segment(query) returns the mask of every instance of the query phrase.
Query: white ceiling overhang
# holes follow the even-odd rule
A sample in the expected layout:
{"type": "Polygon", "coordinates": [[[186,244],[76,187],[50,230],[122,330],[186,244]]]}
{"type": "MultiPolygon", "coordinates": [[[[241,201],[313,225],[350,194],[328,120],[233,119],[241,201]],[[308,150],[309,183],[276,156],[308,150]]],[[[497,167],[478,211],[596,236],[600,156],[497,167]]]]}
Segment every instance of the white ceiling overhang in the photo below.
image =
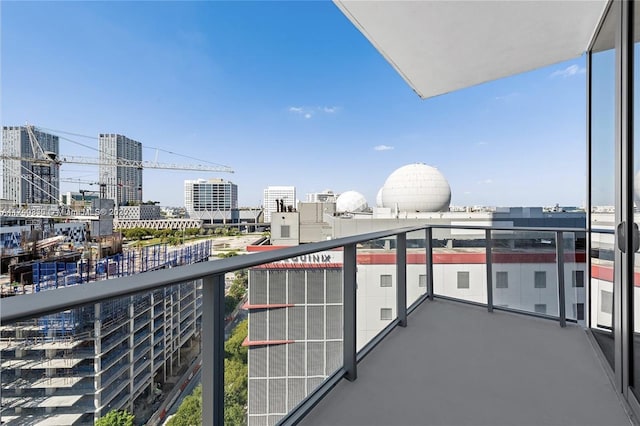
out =
{"type": "Polygon", "coordinates": [[[587,50],[607,6],[608,0],[587,0],[485,1],[481,0],[451,1],[334,0],[339,8],[403,77],[421,98],[427,98],[578,57],[587,50]]]}

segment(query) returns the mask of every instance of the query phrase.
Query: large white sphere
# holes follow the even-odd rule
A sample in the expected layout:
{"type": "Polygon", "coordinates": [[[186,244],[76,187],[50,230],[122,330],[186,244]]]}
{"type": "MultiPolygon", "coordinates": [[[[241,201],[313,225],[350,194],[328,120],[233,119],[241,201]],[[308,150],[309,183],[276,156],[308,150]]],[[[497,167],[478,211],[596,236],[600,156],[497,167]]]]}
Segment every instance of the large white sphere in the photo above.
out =
{"type": "Polygon", "coordinates": [[[382,194],[384,187],[381,187],[377,193],[376,198],[376,207],[384,207],[383,201],[382,198],[382,194]]]}
{"type": "Polygon", "coordinates": [[[397,205],[399,211],[410,212],[428,212],[447,211],[451,200],[451,192],[450,187],[446,179],[436,168],[419,163],[402,166],[393,172],[386,180],[382,190],[382,201],[384,207],[395,209],[397,205]]]}
{"type": "Polygon", "coordinates": [[[358,192],[354,191],[348,191],[343,193],[337,198],[336,203],[336,212],[360,212],[366,210],[368,206],[367,202],[364,196],[358,192]]]}

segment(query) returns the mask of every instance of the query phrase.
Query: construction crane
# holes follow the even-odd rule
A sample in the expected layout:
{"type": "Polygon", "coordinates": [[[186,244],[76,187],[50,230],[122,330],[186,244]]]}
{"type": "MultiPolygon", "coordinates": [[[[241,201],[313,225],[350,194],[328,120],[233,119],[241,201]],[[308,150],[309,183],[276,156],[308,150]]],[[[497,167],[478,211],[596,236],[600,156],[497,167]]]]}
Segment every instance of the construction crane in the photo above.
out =
{"type": "MultiPolygon", "coordinates": [[[[167,163],[162,163],[155,161],[131,160],[117,157],[105,158],[94,158],[79,156],[59,155],[52,151],[44,150],[38,140],[35,132],[36,128],[32,125],[26,123],[25,127],[31,149],[31,157],[10,154],[5,151],[0,151],[0,160],[14,160],[31,164],[30,168],[20,165],[26,172],[20,172],[21,179],[29,179],[33,191],[37,190],[44,194],[40,198],[47,196],[53,201],[53,195],[48,189],[55,187],[54,180],[66,181],[57,177],[59,168],[62,164],[75,164],[105,166],[126,167],[140,169],[157,169],[208,172],[216,172],[235,173],[230,167],[222,165],[183,164],[167,163]]],[[[129,187],[129,185],[100,182],[88,182],[86,183],[100,185],[101,198],[105,198],[105,190],[107,186],[116,186],[129,187]]],[[[38,203],[36,199],[27,202],[38,203]]],[[[4,215],[0,211],[0,216],[4,215]]]]}
{"type": "Polygon", "coordinates": [[[116,157],[104,159],[100,159],[80,156],[60,155],[50,151],[44,151],[38,142],[34,132],[34,126],[30,125],[25,125],[33,153],[33,157],[22,157],[0,153],[0,159],[25,161],[36,164],[45,166],[60,165],[65,163],[91,165],[106,166],[129,167],[141,169],[160,169],[189,171],[210,172],[220,172],[233,173],[234,171],[230,167],[221,165],[181,164],[169,163],[161,163],[154,161],[136,160],[132,160],[116,157]]]}

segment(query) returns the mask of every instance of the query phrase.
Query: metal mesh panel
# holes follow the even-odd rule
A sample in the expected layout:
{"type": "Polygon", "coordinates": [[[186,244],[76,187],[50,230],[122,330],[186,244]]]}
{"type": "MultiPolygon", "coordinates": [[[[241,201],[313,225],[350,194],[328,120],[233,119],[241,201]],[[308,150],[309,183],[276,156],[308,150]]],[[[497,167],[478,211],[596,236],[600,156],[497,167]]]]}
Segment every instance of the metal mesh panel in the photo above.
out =
{"type": "Polygon", "coordinates": [[[309,393],[316,389],[325,380],[321,378],[309,378],[307,382],[307,392],[309,393]]]}
{"type": "Polygon", "coordinates": [[[277,309],[273,309],[269,311],[269,340],[286,340],[286,309],[282,308],[277,309]]]}
{"type": "Polygon", "coordinates": [[[249,277],[249,304],[267,304],[267,271],[259,270],[250,270],[249,277]]]}
{"type": "Polygon", "coordinates": [[[288,339],[293,340],[301,340],[305,339],[305,325],[306,323],[305,308],[301,306],[302,307],[294,307],[288,308],[288,339]]]}
{"type": "Polygon", "coordinates": [[[302,304],[306,302],[305,297],[305,271],[293,271],[289,270],[288,273],[288,303],[297,304],[302,304]]]}
{"type": "Polygon", "coordinates": [[[311,303],[316,304],[324,303],[324,270],[309,270],[307,273],[307,293],[308,298],[307,303],[311,303]]]}
{"type": "Polygon", "coordinates": [[[253,379],[249,380],[248,387],[248,395],[249,393],[248,402],[249,402],[248,411],[249,414],[262,414],[266,413],[267,405],[267,380],[265,379],[259,380],[253,379]]]}
{"type": "Polygon", "coordinates": [[[269,347],[269,377],[284,377],[286,374],[286,345],[274,345],[269,347]]]}
{"type": "Polygon", "coordinates": [[[286,413],[286,398],[287,394],[286,389],[286,379],[270,379],[269,382],[269,413],[286,413]]]}
{"type": "Polygon", "coordinates": [[[307,339],[312,340],[320,339],[324,339],[324,306],[307,306],[307,339]]]}
{"type": "Polygon", "coordinates": [[[294,343],[287,345],[288,353],[288,376],[305,376],[305,343],[294,343]]]}
{"type": "Polygon", "coordinates": [[[327,366],[326,370],[327,374],[331,374],[341,367],[343,362],[343,341],[339,341],[335,342],[326,342],[326,360],[327,366]]]}
{"type": "Polygon", "coordinates": [[[249,416],[248,419],[248,426],[268,426],[268,417],[266,416],[249,416]]]}
{"type": "Polygon", "coordinates": [[[251,312],[249,323],[249,341],[262,341],[267,340],[267,310],[258,310],[251,312]]]}
{"type": "Polygon", "coordinates": [[[309,342],[307,345],[307,372],[309,376],[320,375],[325,375],[324,362],[324,342],[309,342]]]}
{"type": "Polygon", "coordinates": [[[270,426],[276,426],[281,419],[282,417],[282,415],[271,415],[268,417],[268,421],[267,425],[270,426]]]}
{"type": "Polygon", "coordinates": [[[338,339],[342,338],[343,325],[342,314],[342,306],[327,306],[326,335],[326,339],[338,339]]]}
{"type": "Polygon", "coordinates": [[[286,271],[279,271],[271,270],[269,276],[269,293],[268,297],[269,303],[274,304],[279,304],[286,303],[286,271]]]}
{"type": "Polygon", "coordinates": [[[267,377],[267,348],[262,346],[258,347],[250,347],[248,353],[249,363],[249,377],[267,377]]]}
{"type": "Polygon", "coordinates": [[[342,303],[343,290],[342,283],[342,271],[338,270],[326,270],[326,299],[327,303],[342,303]]]}
{"type": "Polygon", "coordinates": [[[288,411],[290,411],[306,396],[306,392],[305,379],[289,379],[288,384],[288,411]]]}

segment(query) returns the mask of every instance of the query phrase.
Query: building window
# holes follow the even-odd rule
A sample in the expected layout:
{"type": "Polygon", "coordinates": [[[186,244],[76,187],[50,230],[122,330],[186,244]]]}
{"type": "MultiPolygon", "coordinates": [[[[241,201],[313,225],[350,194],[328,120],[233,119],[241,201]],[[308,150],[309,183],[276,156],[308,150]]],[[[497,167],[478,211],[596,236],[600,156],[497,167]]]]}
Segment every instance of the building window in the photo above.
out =
{"type": "Polygon", "coordinates": [[[283,238],[290,238],[290,226],[288,225],[281,225],[280,230],[280,237],[283,238]]]}
{"type": "Polygon", "coordinates": [[[500,271],[496,272],[496,288],[508,288],[508,272],[504,271],[500,271]]]}
{"type": "Polygon", "coordinates": [[[380,319],[383,320],[392,320],[392,309],[390,308],[381,308],[380,311],[380,319]]]}
{"type": "Polygon", "coordinates": [[[392,276],[390,275],[380,275],[380,287],[392,287],[392,276]]]}
{"type": "Polygon", "coordinates": [[[574,270],[572,276],[572,287],[584,288],[584,271],[576,270],[574,270]]]}
{"type": "Polygon", "coordinates": [[[469,287],[469,272],[467,271],[458,271],[457,274],[457,288],[460,289],[468,289],[469,287]]]}
{"type": "Polygon", "coordinates": [[[579,321],[584,320],[584,303],[576,303],[574,304],[573,305],[573,317],[577,319],[579,321]]]}
{"type": "Polygon", "coordinates": [[[535,304],[534,307],[535,312],[541,314],[546,314],[547,312],[547,305],[545,304],[535,304]]]}
{"type": "Polygon", "coordinates": [[[613,293],[607,291],[601,290],[600,295],[600,311],[607,314],[612,314],[613,310],[613,293]]]}
{"type": "Polygon", "coordinates": [[[426,274],[422,274],[418,276],[420,277],[419,278],[418,287],[426,287],[426,274]]]}
{"type": "Polygon", "coordinates": [[[534,288],[545,288],[547,287],[546,276],[546,271],[535,271],[534,274],[534,288]]]}

